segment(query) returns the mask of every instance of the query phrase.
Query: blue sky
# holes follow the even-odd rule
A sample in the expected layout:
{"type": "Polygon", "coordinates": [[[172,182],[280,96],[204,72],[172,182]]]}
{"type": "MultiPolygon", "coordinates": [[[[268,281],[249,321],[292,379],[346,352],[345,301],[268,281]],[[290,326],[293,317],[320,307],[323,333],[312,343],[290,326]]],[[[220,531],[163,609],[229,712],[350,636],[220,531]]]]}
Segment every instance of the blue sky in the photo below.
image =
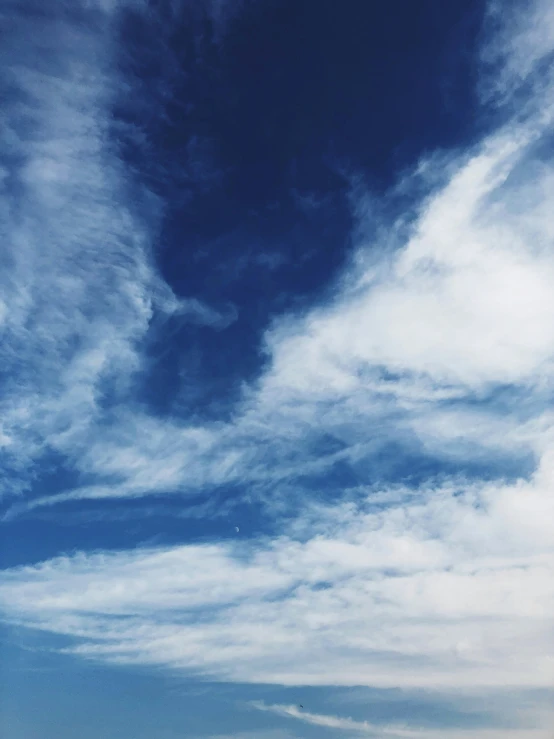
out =
{"type": "Polygon", "coordinates": [[[549,739],[553,727],[554,567],[554,248],[552,124],[554,119],[554,12],[549,2],[367,2],[360,0],[57,0],[5,0],[1,83],[0,459],[0,726],[5,739],[299,739],[353,737],[388,739],[549,739]]]}

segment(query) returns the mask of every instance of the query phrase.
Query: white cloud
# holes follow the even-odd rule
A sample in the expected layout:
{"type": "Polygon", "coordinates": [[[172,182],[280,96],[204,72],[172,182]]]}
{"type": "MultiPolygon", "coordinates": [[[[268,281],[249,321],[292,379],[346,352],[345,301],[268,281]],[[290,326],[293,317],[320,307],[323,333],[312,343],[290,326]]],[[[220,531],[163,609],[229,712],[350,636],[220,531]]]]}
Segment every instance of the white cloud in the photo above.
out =
{"type": "MultiPolygon", "coordinates": [[[[4,377],[0,407],[5,435],[11,439],[5,463],[16,471],[31,466],[47,449],[75,455],[98,431],[106,391],[112,394],[115,403],[127,400],[137,372],[142,366],[141,347],[154,315],[174,315],[201,325],[223,328],[235,319],[234,308],[221,313],[195,299],[179,300],[157,274],[150,255],[151,240],[157,229],[158,212],[154,200],[138,190],[125,171],[110,136],[111,106],[123,83],[116,73],[116,10],[120,3],[81,3],[81,10],[90,22],[74,23],[61,4],[36,17],[28,3],[10,4],[5,52],[11,63],[3,67],[0,82],[4,90],[0,123],[3,132],[0,156],[3,161],[1,224],[4,233],[3,262],[0,278],[2,337],[0,356],[4,377]]],[[[6,491],[16,491],[17,482],[5,482],[6,491]]]]}
{"type": "MultiPolygon", "coordinates": [[[[554,46],[554,13],[551,3],[547,0],[532,0],[528,2],[514,2],[504,3],[494,0],[488,4],[486,29],[492,37],[483,49],[482,59],[492,67],[482,81],[483,91],[488,98],[493,97],[496,102],[509,103],[511,96],[527,84],[535,87],[536,92],[543,92],[552,82],[552,75],[548,68],[552,60],[552,53],[554,46]]],[[[537,99],[533,100],[528,97],[520,100],[520,102],[540,103],[537,99]]]]}
{"type": "Polygon", "coordinates": [[[307,536],[284,536],[272,541],[254,541],[60,557],[44,564],[5,571],[0,579],[1,608],[9,620],[79,639],[70,650],[85,657],[143,664],[157,664],[197,671],[224,680],[286,684],[355,685],[441,689],[551,686],[552,665],[547,646],[552,643],[551,613],[554,606],[554,559],[552,548],[551,466],[545,465],[533,481],[509,486],[487,485],[457,490],[450,487],[421,489],[418,498],[407,497],[381,510],[372,508],[372,496],[362,508],[346,504],[306,512],[307,536]]]}
{"type": "MultiPolygon", "coordinates": [[[[329,715],[315,714],[293,705],[267,705],[262,702],[252,702],[251,706],[259,710],[274,713],[281,716],[298,719],[306,723],[327,728],[341,729],[352,732],[361,732],[365,734],[371,734],[375,735],[380,728],[367,722],[356,721],[349,718],[342,718],[329,715]]],[[[381,734],[386,733],[386,730],[381,729],[381,734]]]]}
{"type": "Polygon", "coordinates": [[[424,203],[409,241],[392,256],[379,274],[351,295],[341,295],[334,304],[313,312],[291,330],[286,323],[267,338],[275,362],[265,385],[307,393],[351,393],[364,386],[366,373],[373,367],[386,367],[389,372],[424,376],[441,385],[462,385],[480,390],[489,383],[516,383],[533,381],[546,372],[550,375],[554,341],[554,301],[549,287],[554,273],[554,261],[550,247],[554,227],[547,205],[554,193],[554,178],[548,165],[532,166],[532,146],[544,129],[532,123],[524,128],[511,126],[487,140],[451,179],[447,186],[424,203]],[[515,206],[524,199],[527,206],[523,219],[515,206]],[[531,171],[520,172],[525,162],[531,171]]]}
{"type": "MultiPolygon", "coordinates": [[[[32,506],[88,497],[136,496],[162,492],[197,492],[231,482],[263,488],[304,476],[316,481],[337,462],[349,463],[363,481],[383,446],[393,443],[405,453],[426,453],[453,460],[495,461],[505,456],[540,457],[551,442],[551,419],[545,411],[552,386],[554,345],[553,251],[554,227],[550,211],[554,190],[551,161],[540,147],[551,126],[552,106],[509,121],[468,154],[428,161],[414,176],[430,183],[431,193],[414,214],[407,238],[402,223],[392,223],[371,243],[361,243],[333,301],[302,316],[282,316],[265,336],[269,367],[236,408],[232,423],[201,427],[183,420],[150,418],[133,410],[133,378],[142,365],[142,345],[155,311],[222,328],[234,319],[234,312],[218,312],[191,298],[179,302],[156,275],[147,253],[156,218],[155,210],[146,220],[128,205],[130,182],[106,141],[107,109],[117,83],[107,71],[112,39],[109,22],[102,32],[74,29],[55,19],[50,34],[24,30],[35,41],[10,73],[12,81],[34,101],[31,109],[18,102],[4,107],[4,122],[24,162],[16,171],[24,190],[7,189],[7,227],[14,243],[12,268],[4,273],[5,295],[10,297],[2,363],[12,375],[3,395],[3,425],[13,469],[22,469],[49,447],[67,456],[76,471],[94,482],[33,501],[32,506]],[[519,387],[518,400],[501,408],[482,401],[503,384],[519,387]],[[40,45],[57,44],[61,65],[53,71],[46,67],[40,45]],[[106,388],[124,408],[107,416],[99,403],[106,388]],[[33,128],[26,141],[12,123],[19,116],[32,116],[33,128]],[[446,184],[437,189],[436,167],[448,173],[446,184]],[[26,203],[23,220],[12,216],[19,201],[26,203]],[[322,439],[333,440],[332,451],[322,452],[322,439]]],[[[12,39],[24,32],[16,23],[12,39]]],[[[409,176],[401,187],[411,189],[409,176]]]]}
{"type": "MultiPolygon", "coordinates": [[[[360,721],[331,715],[311,713],[293,705],[267,705],[261,702],[254,702],[250,705],[259,710],[270,712],[280,716],[296,719],[308,724],[330,729],[338,729],[352,736],[361,734],[380,739],[431,739],[436,736],[442,739],[463,739],[467,737],[475,737],[477,734],[475,728],[461,729],[432,728],[428,727],[416,729],[400,724],[393,725],[375,724],[365,721],[360,721]]],[[[551,734],[546,729],[504,729],[500,730],[479,728],[478,736],[483,739],[550,739],[551,734]]]]}
{"type": "MultiPolygon", "coordinates": [[[[268,540],[75,555],[1,573],[0,591],[6,620],[75,638],[68,649],[87,658],[182,668],[224,680],[286,684],[357,685],[435,689],[550,687],[553,675],[551,614],[554,607],[553,423],[550,407],[554,374],[554,270],[553,169],[548,147],[553,107],[528,105],[472,151],[445,159],[446,182],[438,187],[437,159],[429,159],[414,176],[428,183],[426,200],[370,243],[360,243],[351,266],[336,287],[334,299],[301,315],[282,316],[266,334],[267,369],[245,393],[230,423],[203,424],[149,416],[132,405],[132,375],[141,368],[141,344],[155,312],[187,315],[218,328],[227,318],[191,300],[179,302],[157,276],[147,253],[156,213],[144,220],[130,207],[125,172],[106,142],[106,109],[115,85],[101,59],[112,49],[109,22],[99,34],[71,28],[57,18],[48,29],[32,29],[30,45],[22,46],[23,28],[15,24],[11,38],[21,63],[8,72],[10,83],[27,96],[4,106],[1,120],[10,145],[22,160],[4,180],[6,225],[13,242],[1,279],[5,303],[2,360],[12,374],[2,398],[2,448],[17,471],[49,445],[67,456],[88,484],[31,501],[30,507],[78,499],[207,491],[227,483],[240,483],[252,496],[264,493],[274,506],[296,503],[303,509],[281,536],[268,540]],[[422,483],[389,485],[386,464],[426,455],[457,461],[461,473],[422,483]],[[307,503],[338,463],[348,465],[356,481],[348,490],[333,483],[334,506],[307,503]],[[493,469],[496,481],[464,479],[464,465],[478,462],[493,469]],[[121,404],[105,415],[98,398],[108,384],[121,404]],[[60,66],[43,68],[41,44],[59,51],[60,66]],[[506,468],[512,457],[521,479],[509,482],[506,468]],[[533,473],[519,459],[527,455],[535,466],[533,473]],[[385,445],[397,445],[383,460],[385,445]]],[[[524,71],[548,52],[548,34],[535,43],[530,31],[517,42],[511,64],[524,71]]],[[[318,726],[365,732],[355,721],[277,709],[318,726]]],[[[532,723],[501,736],[542,736],[532,723]]],[[[429,736],[419,730],[391,728],[389,736],[429,736]]]]}

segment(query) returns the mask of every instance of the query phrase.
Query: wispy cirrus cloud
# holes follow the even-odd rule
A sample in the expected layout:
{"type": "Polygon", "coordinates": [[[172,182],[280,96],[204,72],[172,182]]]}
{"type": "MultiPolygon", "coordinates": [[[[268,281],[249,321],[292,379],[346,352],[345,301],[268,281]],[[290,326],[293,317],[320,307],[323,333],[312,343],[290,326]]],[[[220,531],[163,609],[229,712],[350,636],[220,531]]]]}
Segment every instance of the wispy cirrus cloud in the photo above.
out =
{"type": "MultiPolygon", "coordinates": [[[[216,327],[226,322],[201,304],[178,300],[156,274],[148,251],[157,209],[137,214],[126,189],[133,186],[106,139],[105,116],[114,83],[99,56],[110,37],[110,23],[102,14],[98,32],[84,35],[60,18],[42,43],[62,45],[61,68],[43,70],[39,87],[34,56],[9,72],[17,95],[2,115],[14,144],[16,177],[8,189],[6,224],[14,244],[3,272],[6,388],[3,398],[3,450],[16,473],[49,446],[66,455],[80,483],[37,496],[18,510],[82,499],[127,498],[165,493],[208,495],[229,484],[277,509],[296,513],[273,539],[120,552],[80,553],[1,573],[2,610],[7,621],[66,636],[71,652],[87,658],[177,668],[223,680],[285,684],[399,686],[442,690],[550,687],[552,678],[553,538],[553,425],[551,410],[554,347],[553,166],[549,144],[553,109],[544,91],[549,77],[529,80],[522,109],[504,100],[504,123],[469,151],[427,160],[402,183],[403,191],[424,190],[424,198],[410,211],[366,230],[377,235],[357,245],[350,265],[322,304],[300,314],[280,316],[263,336],[267,362],[234,409],[233,418],[211,423],[174,416],[159,418],[136,406],[131,379],[141,369],[142,343],[155,312],[183,313],[216,327]],[[27,139],[9,123],[10,116],[28,121],[27,139]]],[[[505,73],[526,78],[552,52],[548,34],[534,43],[535,24],[523,34],[511,32],[505,73]]],[[[280,709],[274,711],[323,727],[366,732],[356,721],[280,709]]],[[[542,736],[543,724],[519,726],[515,715],[512,728],[489,736],[542,736]]],[[[429,736],[419,730],[391,728],[389,736],[429,736]]],[[[372,218],[360,204],[360,222],[372,218]]],[[[512,88],[499,76],[504,94],[512,88]]]]}
{"type": "Polygon", "coordinates": [[[526,4],[515,2],[504,4],[495,1],[489,3],[485,27],[489,35],[488,43],[482,49],[482,60],[485,64],[481,81],[482,91],[487,99],[509,105],[514,93],[525,93],[520,103],[525,102],[532,107],[538,101],[528,97],[529,87],[547,89],[552,83],[551,65],[554,42],[554,13],[548,0],[533,0],[526,4]]]}
{"type": "MultiPolygon", "coordinates": [[[[380,728],[367,722],[356,721],[350,718],[344,718],[330,715],[316,714],[310,712],[293,705],[268,705],[262,702],[254,701],[250,705],[257,710],[269,712],[284,717],[297,719],[305,723],[325,728],[340,729],[350,732],[360,732],[364,734],[371,734],[375,735],[380,728]]],[[[381,727],[380,730],[381,735],[386,734],[387,730],[381,727]]]]}
{"type": "MultiPolygon", "coordinates": [[[[425,163],[401,186],[409,191],[411,179],[427,182],[428,196],[410,213],[380,229],[371,243],[361,242],[333,300],[303,316],[282,316],[265,335],[267,369],[236,408],[232,422],[208,425],[179,418],[158,419],[136,410],[133,379],[143,366],[144,342],[155,314],[166,314],[223,329],[236,315],[212,309],[193,298],[178,300],[156,274],[149,252],[157,221],[155,199],[142,190],[140,210],[136,206],[137,188],[114,153],[107,129],[110,102],[118,83],[106,57],[98,62],[98,47],[113,48],[115,16],[97,10],[97,27],[75,25],[60,11],[50,35],[31,34],[37,41],[8,75],[21,96],[4,109],[5,126],[20,148],[14,171],[21,184],[6,191],[12,212],[25,203],[25,222],[10,215],[5,223],[12,243],[20,242],[4,275],[9,312],[5,330],[5,383],[2,435],[6,463],[19,472],[49,448],[65,456],[83,482],[72,489],[57,489],[31,502],[31,506],[84,498],[141,496],[161,492],[208,492],[223,484],[247,484],[262,491],[302,477],[318,485],[324,472],[345,463],[362,482],[384,448],[393,444],[400,459],[423,454],[463,462],[498,465],[515,454],[522,474],[529,473],[529,458],[540,456],[549,443],[551,422],[547,407],[552,373],[554,306],[550,288],[554,267],[550,249],[552,176],[542,145],[553,113],[547,103],[524,119],[511,118],[469,153],[425,163]],[[49,70],[39,45],[61,43],[57,70],[49,70]],[[493,397],[498,388],[510,388],[513,397],[499,403],[493,397]],[[437,189],[436,167],[451,173],[444,186],[437,189]],[[15,131],[10,118],[35,121],[15,131]],[[74,89],[88,74],[91,84],[74,89]]],[[[31,486],[32,478],[16,474],[4,484],[9,491],[31,486]]],[[[515,56],[525,34],[513,34],[515,56]]],[[[14,38],[23,31],[23,20],[14,22],[14,38]]],[[[361,209],[359,220],[372,218],[361,209]]]]}
{"type": "MultiPolygon", "coordinates": [[[[375,724],[365,721],[358,721],[348,718],[324,714],[314,714],[293,705],[267,705],[261,702],[254,702],[250,705],[259,710],[266,711],[283,717],[295,719],[308,724],[324,728],[340,730],[350,736],[366,735],[378,739],[424,739],[436,736],[445,739],[463,739],[467,737],[475,736],[475,729],[436,729],[428,727],[416,729],[401,724],[391,725],[375,724]]],[[[551,736],[547,730],[509,729],[479,729],[479,736],[485,739],[523,739],[527,737],[535,739],[547,739],[551,736]]]]}
{"type": "Polygon", "coordinates": [[[84,657],[134,664],[154,664],[190,670],[223,680],[285,684],[402,686],[436,689],[550,686],[552,664],[545,647],[552,638],[550,616],[554,599],[554,564],[551,548],[551,473],[546,470],[529,483],[501,487],[497,484],[420,489],[416,498],[396,490],[397,505],[370,494],[363,507],[346,504],[307,510],[301,526],[275,539],[59,557],[43,564],[5,571],[0,579],[2,610],[10,620],[78,639],[71,651],[84,657]]]}
{"type": "Polygon", "coordinates": [[[143,365],[141,347],[154,317],[171,315],[198,324],[223,328],[237,316],[232,312],[221,313],[194,298],[178,299],[156,273],[150,247],[159,225],[159,210],[155,198],[129,177],[110,134],[113,101],[125,84],[118,71],[115,58],[118,14],[128,3],[82,3],[70,9],[62,4],[45,11],[32,2],[5,7],[8,30],[6,53],[11,62],[3,67],[1,81],[4,88],[2,114],[3,265],[1,278],[2,305],[2,449],[5,465],[15,473],[3,481],[4,492],[17,492],[31,484],[24,474],[48,449],[72,456],[93,435],[107,405],[128,401],[135,377],[143,365]]]}
{"type": "MultiPolygon", "coordinates": [[[[368,266],[366,256],[374,245],[362,244],[334,300],[299,317],[281,317],[265,335],[269,366],[254,386],[246,391],[232,422],[198,427],[177,418],[162,420],[143,418],[135,412],[121,412],[116,424],[100,438],[90,435],[75,464],[88,475],[118,475],[117,485],[111,491],[102,484],[65,492],[35,504],[101,495],[137,496],[163,488],[168,492],[208,490],[225,483],[247,483],[261,487],[308,476],[316,481],[337,463],[348,463],[364,480],[380,449],[394,442],[400,455],[428,454],[436,457],[494,465],[516,455],[520,458],[520,474],[528,474],[528,459],[540,457],[550,446],[552,422],[549,410],[554,344],[554,306],[550,286],[554,273],[551,249],[551,219],[548,208],[552,193],[552,174],[539,146],[547,132],[546,111],[524,123],[507,124],[459,162],[446,186],[432,193],[422,204],[405,243],[396,243],[384,258],[368,266]]],[[[404,232],[393,224],[391,234],[404,232]]]]}

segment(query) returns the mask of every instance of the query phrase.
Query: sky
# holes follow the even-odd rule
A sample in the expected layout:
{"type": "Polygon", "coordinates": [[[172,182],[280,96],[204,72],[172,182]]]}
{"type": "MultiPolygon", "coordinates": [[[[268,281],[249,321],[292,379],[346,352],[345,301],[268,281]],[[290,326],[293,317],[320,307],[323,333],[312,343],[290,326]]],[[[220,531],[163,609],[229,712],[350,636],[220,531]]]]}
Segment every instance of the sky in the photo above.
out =
{"type": "Polygon", "coordinates": [[[554,730],[554,144],[554,6],[547,0],[389,0],[3,0],[0,76],[0,261],[0,728],[3,739],[550,739],[554,730]]]}

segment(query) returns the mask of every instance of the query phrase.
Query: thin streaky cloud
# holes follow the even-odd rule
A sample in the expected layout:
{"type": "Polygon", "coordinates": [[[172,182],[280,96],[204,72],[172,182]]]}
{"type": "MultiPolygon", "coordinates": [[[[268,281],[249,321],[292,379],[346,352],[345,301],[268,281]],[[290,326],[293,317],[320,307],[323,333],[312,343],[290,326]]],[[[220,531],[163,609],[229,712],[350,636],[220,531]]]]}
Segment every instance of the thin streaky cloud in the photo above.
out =
{"type": "Polygon", "coordinates": [[[3,482],[3,494],[21,493],[32,484],[33,470],[43,456],[53,453],[71,457],[101,434],[97,426],[104,421],[106,395],[114,405],[130,402],[136,378],[144,368],[143,346],[155,316],[173,316],[198,325],[223,329],[237,318],[234,306],[220,311],[193,297],[178,299],[156,271],[151,254],[151,243],[159,228],[160,213],[156,199],[133,183],[109,138],[113,101],[127,83],[118,76],[115,56],[117,11],[127,3],[82,3],[81,22],[74,21],[62,5],[35,16],[32,3],[10,5],[6,52],[11,62],[3,67],[0,79],[5,91],[1,117],[4,144],[0,152],[4,162],[2,226],[4,234],[1,317],[3,325],[1,359],[5,377],[1,403],[3,447],[7,468],[13,471],[3,482]]]}
{"type": "MultiPolygon", "coordinates": [[[[338,729],[350,736],[364,735],[378,739],[424,739],[436,737],[443,739],[462,739],[475,736],[475,729],[454,729],[442,728],[438,729],[427,727],[416,729],[400,724],[379,724],[326,714],[316,714],[294,705],[268,705],[262,702],[253,701],[249,705],[258,710],[273,713],[282,717],[294,719],[310,725],[331,729],[338,729]]],[[[485,739],[523,739],[527,737],[531,739],[549,739],[551,735],[548,730],[540,729],[535,730],[509,729],[496,730],[479,728],[479,736],[485,739]]]]}

